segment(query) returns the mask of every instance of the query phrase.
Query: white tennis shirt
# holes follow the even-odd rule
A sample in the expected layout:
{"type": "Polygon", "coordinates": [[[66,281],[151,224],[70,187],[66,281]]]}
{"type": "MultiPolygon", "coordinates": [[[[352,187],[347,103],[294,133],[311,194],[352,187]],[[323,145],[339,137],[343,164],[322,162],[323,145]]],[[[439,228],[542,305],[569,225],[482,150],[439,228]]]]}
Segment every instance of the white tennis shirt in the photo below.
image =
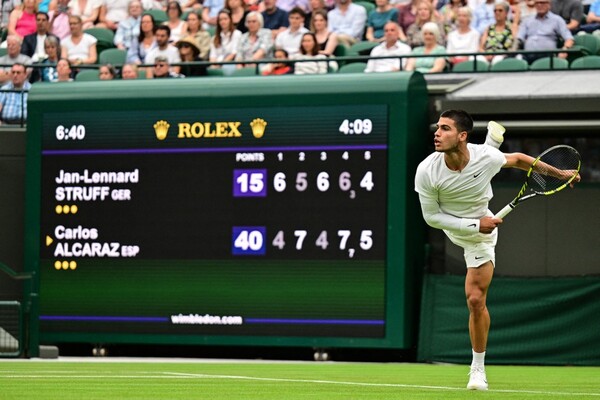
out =
{"type": "Polygon", "coordinates": [[[469,162],[462,171],[454,171],[448,168],[445,161],[443,152],[436,152],[431,154],[419,164],[415,178],[415,189],[419,195],[424,219],[432,227],[449,231],[454,234],[464,234],[469,235],[479,232],[479,219],[489,214],[488,207],[489,202],[493,195],[491,180],[500,170],[506,162],[505,155],[497,149],[487,145],[480,145],[467,143],[470,156],[469,162]]]}

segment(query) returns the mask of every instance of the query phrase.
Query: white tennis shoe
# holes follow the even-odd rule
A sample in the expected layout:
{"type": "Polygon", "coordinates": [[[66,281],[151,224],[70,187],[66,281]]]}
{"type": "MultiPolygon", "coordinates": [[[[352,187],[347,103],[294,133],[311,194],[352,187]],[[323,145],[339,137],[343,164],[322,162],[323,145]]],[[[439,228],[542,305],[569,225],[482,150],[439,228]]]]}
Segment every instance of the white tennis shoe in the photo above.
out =
{"type": "Polygon", "coordinates": [[[472,390],[488,390],[488,384],[484,366],[472,366],[469,373],[470,377],[467,387],[467,389],[472,390]]]}
{"type": "Polygon", "coordinates": [[[502,125],[494,121],[489,121],[487,128],[487,133],[485,143],[486,144],[496,148],[500,147],[504,140],[504,134],[506,130],[502,125]]]}

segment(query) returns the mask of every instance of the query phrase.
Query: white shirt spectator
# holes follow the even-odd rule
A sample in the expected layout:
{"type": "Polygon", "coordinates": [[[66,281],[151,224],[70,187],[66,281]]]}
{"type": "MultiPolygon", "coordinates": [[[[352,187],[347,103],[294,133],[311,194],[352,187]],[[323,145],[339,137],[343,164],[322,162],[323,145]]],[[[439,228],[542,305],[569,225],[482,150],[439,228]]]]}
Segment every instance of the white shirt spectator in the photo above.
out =
{"type": "Polygon", "coordinates": [[[303,34],[309,31],[305,27],[301,27],[295,32],[291,32],[289,27],[277,35],[275,43],[275,47],[284,49],[290,57],[299,53],[300,51],[300,46],[303,34]]]}
{"type": "Polygon", "coordinates": [[[178,48],[170,44],[163,50],[157,47],[153,49],[148,52],[145,58],[145,64],[154,64],[155,58],[159,56],[163,56],[167,58],[170,64],[182,62],[180,57],[178,48]]]}
{"type": "Polygon", "coordinates": [[[461,33],[457,30],[452,31],[448,34],[447,39],[447,45],[446,47],[447,53],[454,53],[477,52],[479,51],[479,44],[480,36],[479,32],[474,29],[470,29],[468,33],[461,33]]]}
{"type": "Polygon", "coordinates": [[[328,12],[328,24],[331,31],[336,33],[349,35],[358,40],[362,40],[363,37],[367,19],[367,14],[364,7],[351,3],[348,7],[347,11],[344,15],[338,7],[328,12]]]}
{"type": "MultiPolygon", "coordinates": [[[[411,54],[411,47],[400,41],[397,41],[393,46],[388,48],[386,42],[384,42],[372,49],[370,56],[374,57],[387,56],[399,56],[411,54]]],[[[370,59],[364,72],[368,73],[375,72],[388,72],[400,70],[400,58],[391,58],[389,59],[370,59]]],[[[404,57],[402,66],[405,67],[407,59],[404,57]]]]}
{"type": "Polygon", "coordinates": [[[117,23],[124,20],[128,18],[128,10],[129,0],[104,0],[102,5],[106,7],[106,19],[117,23]]]}
{"type": "Polygon", "coordinates": [[[236,54],[237,50],[242,34],[239,30],[235,30],[231,35],[221,33],[221,46],[217,48],[214,44],[214,40],[211,40],[210,51],[210,59],[218,62],[223,61],[228,55],[232,54],[236,54]]]}
{"type": "Polygon", "coordinates": [[[93,36],[84,32],[82,38],[78,44],[74,44],[71,39],[71,35],[70,35],[61,41],[61,46],[66,48],[69,59],[79,59],[84,60],[90,58],[90,47],[97,43],[97,39],[93,36]]]}
{"type": "Polygon", "coordinates": [[[300,54],[296,54],[292,59],[299,60],[313,60],[317,59],[326,61],[308,61],[295,63],[294,70],[294,74],[298,75],[313,74],[327,74],[327,56],[320,54],[313,56],[300,54]]]}

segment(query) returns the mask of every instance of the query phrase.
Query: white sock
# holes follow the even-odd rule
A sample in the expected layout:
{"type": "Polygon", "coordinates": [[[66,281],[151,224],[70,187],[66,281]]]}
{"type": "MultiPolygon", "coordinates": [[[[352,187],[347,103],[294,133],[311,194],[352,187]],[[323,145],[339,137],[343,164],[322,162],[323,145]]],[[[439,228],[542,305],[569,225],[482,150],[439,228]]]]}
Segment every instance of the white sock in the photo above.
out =
{"type": "Polygon", "coordinates": [[[472,350],[473,358],[471,366],[474,367],[474,366],[478,366],[483,367],[485,362],[485,356],[486,352],[478,353],[474,351],[476,350],[472,350]]]}
{"type": "Polygon", "coordinates": [[[503,142],[499,142],[494,139],[488,134],[486,137],[485,144],[496,148],[499,149],[502,143],[503,142]]]}

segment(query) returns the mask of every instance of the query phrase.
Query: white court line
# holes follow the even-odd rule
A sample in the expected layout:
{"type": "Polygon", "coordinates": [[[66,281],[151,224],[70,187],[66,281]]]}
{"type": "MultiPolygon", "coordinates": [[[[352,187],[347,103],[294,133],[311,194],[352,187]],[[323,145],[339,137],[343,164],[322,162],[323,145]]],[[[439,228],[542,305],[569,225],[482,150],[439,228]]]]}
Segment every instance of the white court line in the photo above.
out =
{"type": "MultiPolygon", "coordinates": [[[[168,375],[204,378],[242,380],[249,380],[298,383],[310,383],[340,385],[381,387],[389,387],[410,388],[449,391],[466,391],[466,388],[460,387],[435,386],[403,384],[383,383],[352,382],[342,381],[315,380],[301,379],[277,378],[254,377],[248,376],[221,375],[203,374],[178,373],[173,372],[164,372],[168,375]]],[[[521,390],[488,390],[489,392],[510,393],[535,394],[547,395],[572,396],[596,396],[600,397],[600,393],[579,393],[561,392],[543,391],[521,390]]]]}
{"type": "MultiPolygon", "coordinates": [[[[435,386],[392,383],[376,383],[302,379],[258,377],[248,376],[225,375],[199,374],[168,372],[157,375],[54,375],[15,374],[17,373],[4,375],[0,373],[0,380],[5,379],[13,379],[17,378],[26,379],[199,379],[216,379],[247,380],[273,382],[304,383],[372,387],[387,387],[430,390],[449,391],[467,391],[464,387],[435,386]]],[[[493,389],[488,392],[505,393],[511,393],[565,396],[594,397],[600,397],[600,393],[581,393],[527,390],[497,390],[493,389]]]]}

